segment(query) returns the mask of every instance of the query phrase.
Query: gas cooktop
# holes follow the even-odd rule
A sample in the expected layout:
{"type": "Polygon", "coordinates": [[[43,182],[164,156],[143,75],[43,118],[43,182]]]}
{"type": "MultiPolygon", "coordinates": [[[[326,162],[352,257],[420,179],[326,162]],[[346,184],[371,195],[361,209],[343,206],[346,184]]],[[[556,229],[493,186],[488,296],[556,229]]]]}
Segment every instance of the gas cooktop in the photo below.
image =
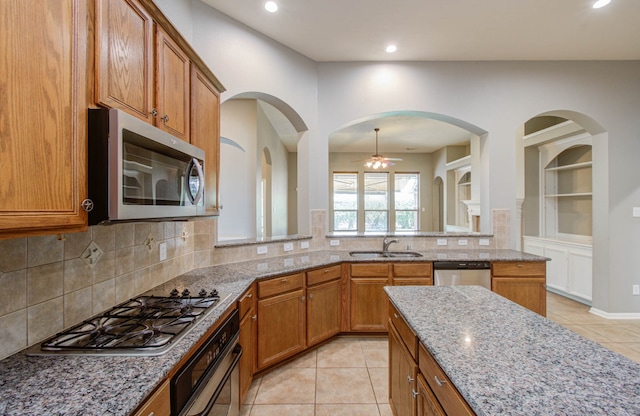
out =
{"type": "Polygon", "coordinates": [[[165,353],[180,339],[185,336],[195,323],[213,310],[231,294],[221,295],[215,290],[209,291],[202,290],[194,297],[187,288],[181,292],[175,289],[167,296],[140,296],[129,300],[99,315],[84,321],[48,339],[27,351],[27,355],[73,354],[110,355],[160,355],[165,353]]]}

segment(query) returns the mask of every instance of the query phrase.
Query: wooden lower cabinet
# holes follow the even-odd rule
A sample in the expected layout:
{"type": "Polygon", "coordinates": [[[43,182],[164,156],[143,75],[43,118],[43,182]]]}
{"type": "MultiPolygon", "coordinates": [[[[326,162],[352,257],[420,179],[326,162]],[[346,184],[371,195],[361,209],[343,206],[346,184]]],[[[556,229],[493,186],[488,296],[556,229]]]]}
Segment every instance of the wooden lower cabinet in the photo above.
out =
{"type": "Polygon", "coordinates": [[[133,416],[170,416],[171,411],[170,400],[170,381],[166,380],[144,403],[140,409],[133,416]]]}
{"type": "Polygon", "coordinates": [[[546,262],[492,262],[492,291],[541,315],[546,317],[546,262]]]}
{"type": "Polygon", "coordinates": [[[383,288],[388,284],[388,278],[352,278],[350,286],[351,297],[350,300],[350,329],[355,332],[359,331],[364,332],[387,332],[387,318],[388,298],[383,288]]]}
{"type": "Polygon", "coordinates": [[[305,325],[306,301],[303,288],[292,292],[258,300],[257,313],[257,371],[277,363],[305,349],[305,325]]]}
{"type": "Polygon", "coordinates": [[[423,376],[419,373],[417,380],[417,387],[418,391],[417,402],[417,416],[446,416],[446,414],[440,405],[423,376]]]}
{"type": "Polygon", "coordinates": [[[253,379],[255,355],[255,336],[257,316],[256,314],[254,290],[252,286],[239,300],[238,303],[238,308],[241,318],[240,325],[239,344],[242,346],[243,352],[239,362],[239,383],[240,403],[242,403],[247,393],[253,379]]]}
{"type": "Polygon", "coordinates": [[[418,367],[413,358],[405,346],[400,336],[393,325],[389,325],[389,402],[395,416],[416,416],[416,399],[413,393],[417,390],[416,381],[418,371],[418,367]]]}
{"type": "Polygon", "coordinates": [[[307,347],[309,347],[323,341],[341,332],[342,310],[341,306],[342,302],[341,280],[335,280],[322,284],[307,288],[307,347]]]}

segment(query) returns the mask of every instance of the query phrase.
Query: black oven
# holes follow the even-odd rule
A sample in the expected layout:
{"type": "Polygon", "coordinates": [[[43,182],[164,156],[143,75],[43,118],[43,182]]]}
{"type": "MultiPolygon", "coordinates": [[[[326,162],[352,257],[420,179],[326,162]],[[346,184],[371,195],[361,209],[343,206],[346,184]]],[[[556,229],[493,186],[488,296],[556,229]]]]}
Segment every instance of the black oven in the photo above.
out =
{"type": "Polygon", "coordinates": [[[239,412],[239,369],[238,364],[243,348],[238,344],[239,332],[239,316],[238,311],[234,311],[230,317],[215,331],[171,380],[170,386],[171,392],[171,416],[237,416],[239,412]]]}

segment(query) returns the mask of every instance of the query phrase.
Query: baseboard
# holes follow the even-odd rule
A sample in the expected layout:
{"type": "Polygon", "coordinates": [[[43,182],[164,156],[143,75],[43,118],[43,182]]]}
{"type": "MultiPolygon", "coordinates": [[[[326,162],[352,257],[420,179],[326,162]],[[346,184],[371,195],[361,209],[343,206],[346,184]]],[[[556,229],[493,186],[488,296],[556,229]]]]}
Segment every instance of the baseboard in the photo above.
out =
{"type": "Polygon", "coordinates": [[[595,315],[608,319],[617,319],[621,320],[634,319],[640,319],[640,313],[611,313],[607,312],[591,307],[589,312],[595,315]]]}

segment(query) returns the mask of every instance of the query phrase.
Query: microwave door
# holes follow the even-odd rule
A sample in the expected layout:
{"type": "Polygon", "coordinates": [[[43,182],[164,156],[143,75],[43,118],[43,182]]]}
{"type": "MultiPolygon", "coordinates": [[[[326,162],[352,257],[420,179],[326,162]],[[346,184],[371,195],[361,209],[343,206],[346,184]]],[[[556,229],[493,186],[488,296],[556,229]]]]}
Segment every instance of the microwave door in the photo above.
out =
{"type": "Polygon", "coordinates": [[[192,158],[188,165],[187,165],[185,177],[185,189],[187,197],[191,205],[198,205],[203,196],[204,188],[204,173],[200,163],[196,158],[192,158]]]}

